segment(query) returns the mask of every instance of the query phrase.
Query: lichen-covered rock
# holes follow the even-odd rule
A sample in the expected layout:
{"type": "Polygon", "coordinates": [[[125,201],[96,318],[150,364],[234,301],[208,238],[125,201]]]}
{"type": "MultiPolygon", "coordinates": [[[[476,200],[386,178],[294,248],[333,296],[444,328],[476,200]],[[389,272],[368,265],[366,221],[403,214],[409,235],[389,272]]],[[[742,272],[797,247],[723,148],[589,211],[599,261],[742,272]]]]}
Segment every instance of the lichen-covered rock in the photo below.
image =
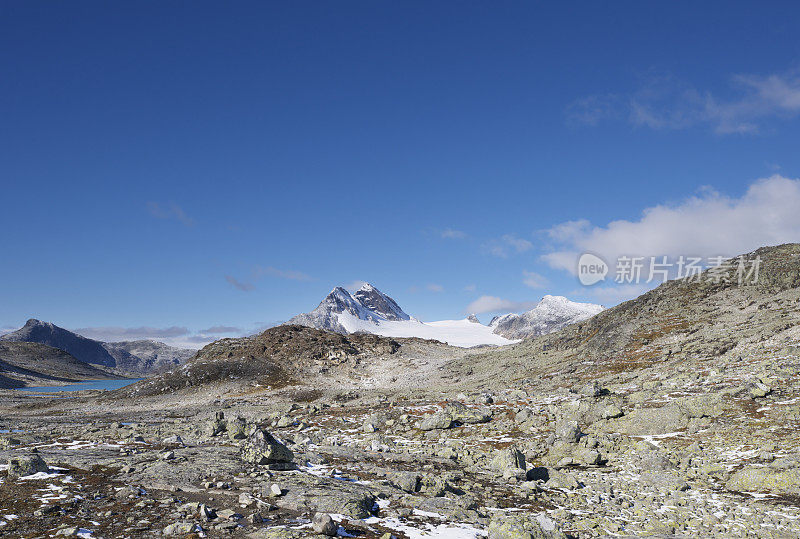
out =
{"type": "Polygon", "coordinates": [[[277,463],[290,463],[294,458],[294,453],[283,444],[277,440],[268,432],[262,429],[256,429],[245,441],[242,445],[240,451],[240,456],[242,460],[249,463],[263,465],[277,463]]]}
{"type": "Polygon", "coordinates": [[[509,475],[513,475],[525,471],[526,467],[526,462],[524,454],[515,447],[503,449],[497,451],[491,461],[490,467],[495,470],[502,473],[504,476],[509,475]]]}
{"type": "Polygon", "coordinates": [[[556,426],[555,432],[558,439],[564,442],[571,443],[576,443],[579,439],[581,435],[581,432],[576,421],[566,420],[558,423],[556,426]]]}
{"type": "Polygon", "coordinates": [[[34,454],[26,456],[13,457],[8,460],[8,479],[14,479],[31,475],[41,472],[49,473],[49,467],[39,455],[34,454]]]}
{"type": "Polygon", "coordinates": [[[488,539],[560,539],[566,537],[555,522],[543,514],[537,515],[507,514],[494,514],[488,526],[488,539]]]}
{"type": "Polygon", "coordinates": [[[452,426],[453,422],[452,418],[446,413],[442,411],[437,412],[427,416],[421,420],[418,426],[419,429],[424,431],[449,429],[452,426]]]}
{"type": "Polygon", "coordinates": [[[246,420],[238,416],[234,421],[228,422],[227,427],[227,432],[229,439],[234,440],[239,440],[247,438],[247,425],[246,420]]]}
{"type": "Polygon", "coordinates": [[[491,420],[492,414],[491,410],[478,408],[471,408],[459,402],[449,402],[446,406],[444,412],[455,422],[463,424],[476,424],[485,423],[491,420]]]}
{"type": "Polygon", "coordinates": [[[760,467],[748,467],[734,473],[726,484],[728,490],[744,492],[769,492],[777,494],[800,495],[800,469],[796,468],[783,470],[778,470],[760,467]]]}

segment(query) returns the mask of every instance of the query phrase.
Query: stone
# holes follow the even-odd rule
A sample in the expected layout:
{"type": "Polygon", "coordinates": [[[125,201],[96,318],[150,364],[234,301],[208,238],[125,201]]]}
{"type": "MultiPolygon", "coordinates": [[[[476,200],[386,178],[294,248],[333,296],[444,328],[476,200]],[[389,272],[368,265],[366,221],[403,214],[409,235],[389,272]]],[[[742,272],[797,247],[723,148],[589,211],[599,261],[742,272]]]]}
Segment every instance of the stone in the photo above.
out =
{"type": "Polygon", "coordinates": [[[286,446],[277,440],[268,432],[262,429],[256,429],[242,444],[240,451],[240,456],[242,460],[249,463],[262,465],[276,463],[288,463],[293,461],[295,455],[286,446]]]}
{"type": "Polygon", "coordinates": [[[784,469],[779,469],[759,467],[749,467],[736,471],[725,485],[728,490],[743,492],[767,492],[795,496],[800,495],[800,468],[784,469]]]}
{"type": "Polygon", "coordinates": [[[557,423],[555,433],[558,439],[564,442],[571,443],[577,443],[581,435],[581,432],[576,421],[566,420],[557,423]]]}
{"type": "Polygon", "coordinates": [[[491,420],[492,414],[491,410],[485,409],[471,408],[459,402],[448,402],[445,407],[444,412],[455,422],[462,424],[476,424],[485,423],[491,420]]]}
{"type": "Polygon", "coordinates": [[[200,526],[194,523],[188,522],[176,522],[165,527],[162,531],[162,535],[167,536],[182,536],[201,530],[200,526]]]}
{"type": "Polygon", "coordinates": [[[412,472],[397,472],[390,477],[390,481],[393,485],[407,493],[415,493],[419,488],[420,479],[419,474],[412,472]]]}
{"type": "Polygon", "coordinates": [[[544,515],[530,515],[499,513],[493,515],[489,523],[488,532],[488,539],[560,539],[566,537],[553,520],[544,515]]]}
{"type": "Polygon", "coordinates": [[[270,487],[270,492],[272,496],[280,496],[284,493],[283,492],[281,488],[278,484],[273,483],[270,487]]]}
{"type": "Polygon", "coordinates": [[[446,413],[439,411],[435,413],[428,415],[419,422],[419,429],[424,431],[448,429],[452,426],[453,422],[452,418],[446,413]]]}
{"type": "Polygon", "coordinates": [[[312,527],[315,532],[327,536],[336,536],[338,531],[338,524],[336,524],[330,515],[323,513],[315,513],[312,519],[312,527]]]}
{"type": "Polygon", "coordinates": [[[162,444],[165,445],[184,445],[184,443],[180,435],[173,435],[162,440],[162,444]]]}
{"type": "Polygon", "coordinates": [[[33,454],[27,456],[13,457],[8,460],[8,478],[11,479],[32,475],[41,472],[47,473],[50,471],[48,466],[39,455],[33,454]]]}
{"type": "Polygon", "coordinates": [[[227,427],[227,432],[229,439],[234,440],[241,440],[246,438],[247,426],[246,420],[238,416],[234,421],[228,422],[227,427]]]}

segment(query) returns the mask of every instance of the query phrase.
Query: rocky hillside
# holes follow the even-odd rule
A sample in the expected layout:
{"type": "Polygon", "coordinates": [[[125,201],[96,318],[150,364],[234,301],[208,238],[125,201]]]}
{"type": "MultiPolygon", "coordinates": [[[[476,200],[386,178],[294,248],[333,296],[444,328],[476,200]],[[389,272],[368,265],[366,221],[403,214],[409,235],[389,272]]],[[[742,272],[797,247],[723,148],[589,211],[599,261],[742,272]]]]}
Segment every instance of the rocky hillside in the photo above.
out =
{"type": "Polygon", "coordinates": [[[686,361],[717,361],[723,364],[769,348],[777,353],[800,340],[800,244],[788,244],[775,247],[766,247],[742,256],[749,261],[760,259],[758,282],[739,282],[736,273],[737,259],[732,259],[724,271],[708,270],[699,279],[670,281],[639,297],[604,311],[585,321],[571,325],[559,331],[471,359],[469,363],[488,377],[496,376],[501,363],[503,376],[519,376],[544,370],[582,377],[612,376],[644,368],[677,369],[686,361]]]}
{"type": "Polygon", "coordinates": [[[369,334],[346,335],[295,325],[284,325],[268,329],[261,334],[249,337],[222,339],[206,346],[198,352],[195,358],[167,372],[121,389],[119,394],[137,396],[167,393],[182,389],[230,383],[255,388],[271,388],[282,387],[288,384],[303,384],[308,382],[307,378],[341,370],[358,363],[363,357],[383,357],[392,355],[401,347],[398,341],[369,334]]]}
{"type": "Polygon", "coordinates": [[[113,374],[78,360],[66,352],[62,350],[38,343],[18,342],[0,342],[0,388],[12,388],[48,385],[56,385],[85,380],[118,378],[113,374]]]}
{"type": "Polygon", "coordinates": [[[51,323],[30,318],[19,330],[0,336],[0,341],[41,343],[65,351],[80,361],[111,369],[120,374],[143,375],[168,368],[194,356],[196,351],[171,347],[163,343],[147,340],[116,342],[107,343],[87,338],[51,323]]]}
{"type": "Polygon", "coordinates": [[[29,319],[23,327],[18,330],[1,336],[0,341],[29,342],[44,344],[65,351],[82,362],[112,368],[118,366],[115,358],[104,348],[100,342],[81,336],[48,322],[44,322],[36,319],[29,319]]]}
{"type": "Polygon", "coordinates": [[[121,369],[131,373],[144,374],[159,372],[169,369],[195,356],[195,350],[172,347],[160,342],[149,340],[137,340],[135,341],[105,342],[101,344],[116,361],[116,365],[121,369]]]}

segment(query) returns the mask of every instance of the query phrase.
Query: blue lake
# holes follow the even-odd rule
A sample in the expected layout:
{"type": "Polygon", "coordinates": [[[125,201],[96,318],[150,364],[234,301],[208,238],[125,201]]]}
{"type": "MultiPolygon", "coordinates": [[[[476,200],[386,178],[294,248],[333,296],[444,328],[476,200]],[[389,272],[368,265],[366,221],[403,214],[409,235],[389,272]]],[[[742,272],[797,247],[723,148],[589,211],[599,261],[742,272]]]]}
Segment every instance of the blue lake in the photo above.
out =
{"type": "Polygon", "coordinates": [[[43,393],[64,392],[91,390],[112,390],[117,389],[141,380],[142,379],[113,379],[109,380],[96,380],[60,386],[52,386],[30,387],[20,388],[16,391],[43,393]]]}

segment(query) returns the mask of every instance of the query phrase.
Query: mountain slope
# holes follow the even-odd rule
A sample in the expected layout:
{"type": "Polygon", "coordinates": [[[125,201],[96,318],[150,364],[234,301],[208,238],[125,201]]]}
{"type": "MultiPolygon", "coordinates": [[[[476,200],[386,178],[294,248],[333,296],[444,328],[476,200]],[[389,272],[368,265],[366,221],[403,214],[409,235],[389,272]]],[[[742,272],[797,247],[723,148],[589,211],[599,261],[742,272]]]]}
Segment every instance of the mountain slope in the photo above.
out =
{"type": "Polygon", "coordinates": [[[452,368],[471,368],[475,374],[495,383],[499,377],[548,376],[566,376],[571,379],[624,376],[641,369],[660,374],[691,369],[695,372],[711,372],[709,367],[697,367],[707,361],[716,369],[733,368],[747,358],[780,357],[800,342],[800,244],[788,244],[775,247],[765,247],[742,256],[749,261],[759,258],[761,262],[758,282],[739,285],[735,273],[736,261],[716,279],[708,270],[696,281],[677,280],[669,281],[639,297],[603,311],[589,319],[566,327],[553,333],[524,341],[514,346],[471,357],[462,365],[454,364],[452,368]]]}
{"type": "Polygon", "coordinates": [[[176,348],[160,342],[149,340],[137,340],[135,341],[105,342],[101,345],[113,356],[119,368],[128,372],[139,373],[148,373],[161,371],[182,363],[196,355],[196,350],[176,348]]]}
{"type": "Polygon", "coordinates": [[[48,322],[33,319],[29,319],[21,329],[1,336],[0,341],[29,342],[44,344],[66,351],[77,359],[86,363],[108,367],[116,367],[117,363],[114,357],[104,348],[100,342],[81,336],[48,322]]]}
{"type": "Polygon", "coordinates": [[[114,379],[118,376],[78,360],[65,351],[44,344],[25,342],[10,342],[0,342],[0,387],[9,388],[42,385],[54,385],[78,381],[98,379],[114,379]]]}
{"type": "Polygon", "coordinates": [[[110,368],[122,373],[137,374],[144,374],[177,364],[184,360],[194,356],[195,351],[171,347],[162,343],[146,340],[106,343],[85,337],[50,323],[30,318],[21,329],[1,336],[0,341],[13,342],[28,342],[44,344],[64,351],[70,354],[76,359],[85,363],[110,368]]]}
{"type": "Polygon", "coordinates": [[[489,324],[495,333],[510,339],[521,339],[548,334],[574,323],[585,320],[604,310],[603,306],[594,304],[573,302],[562,296],[556,296],[546,295],[534,309],[521,314],[507,314],[493,319],[489,324]]]}

